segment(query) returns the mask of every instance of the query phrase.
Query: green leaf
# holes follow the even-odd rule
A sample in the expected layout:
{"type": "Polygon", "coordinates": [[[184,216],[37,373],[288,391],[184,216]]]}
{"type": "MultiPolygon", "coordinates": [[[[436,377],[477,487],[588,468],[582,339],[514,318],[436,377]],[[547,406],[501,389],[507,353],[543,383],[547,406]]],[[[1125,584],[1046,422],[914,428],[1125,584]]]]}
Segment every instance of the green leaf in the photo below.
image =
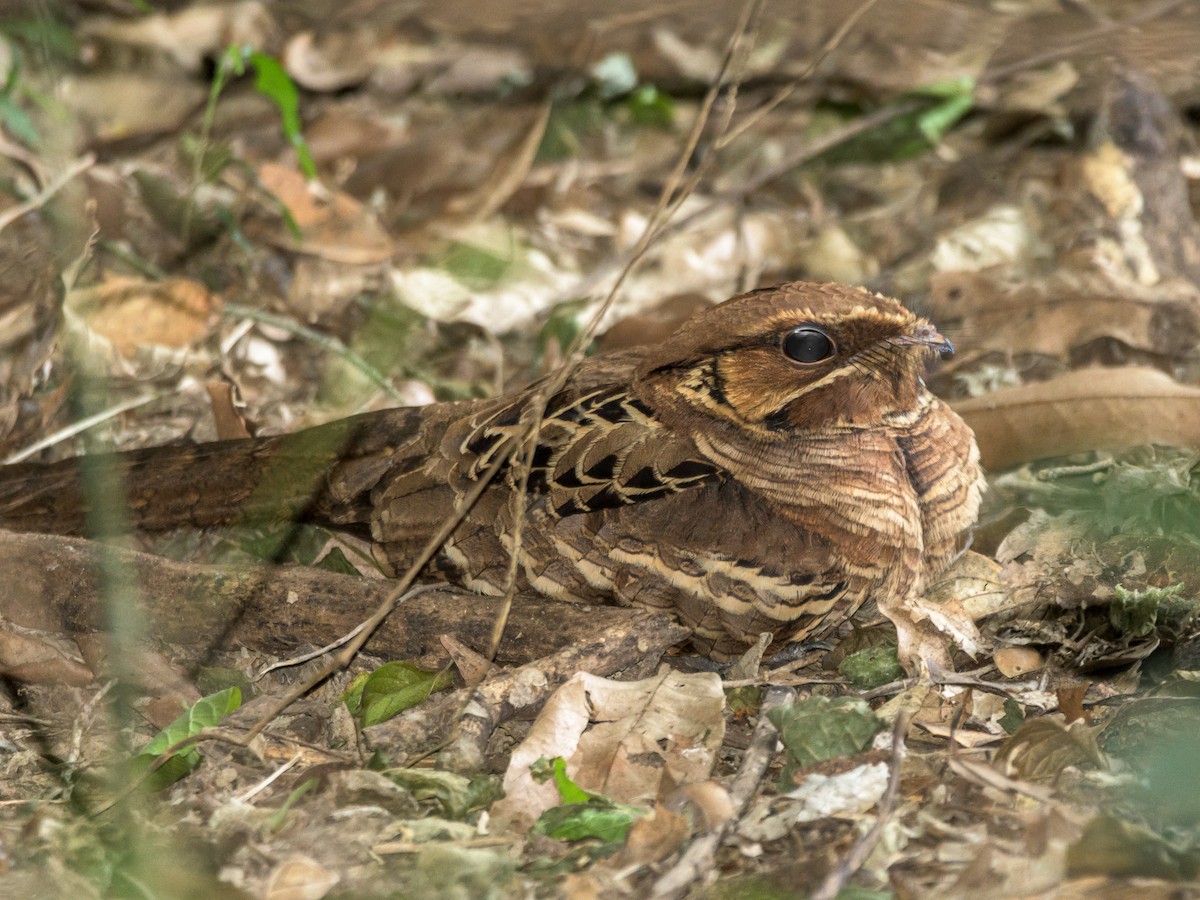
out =
{"type": "Polygon", "coordinates": [[[546,810],[534,825],[534,831],[559,840],[573,841],[588,838],[597,838],[607,842],[622,842],[634,820],[646,814],[648,810],[619,803],[605,796],[587,791],[576,784],[567,773],[565,760],[561,757],[543,758],[530,765],[531,774],[538,783],[553,778],[564,805],[546,810]]]}
{"type": "Polygon", "coordinates": [[[485,290],[495,286],[504,276],[512,264],[512,258],[506,258],[486,248],[463,242],[454,242],[440,259],[435,260],[434,265],[441,268],[460,282],[469,287],[478,290],[485,290]]]}
{"type": "Polygon", "coordinates": [[[405,710],[421,703],[433,692],[444,690],[452,684],[452,678],[447,669],[435,672],[424,670],[408,662],[394,661],[383,665],[368,675],[357,677],[342,697],[352,714],[356,715],[364,727],[384,722],[405,710]]]}
{"type": "Polygon", "coordinates": [[[937,145],[954,124],[974,107],[974,83],[969,77],[957,80],[937,83],[909,93],[895,101],[898,110],[916,103],[916,108],[900,113],[876,126],[852,137],[820,155],[817,159],[829,163],[869,163],[902,161],[922,155],[937,145]]]}
{"type": "Polygon", "coordinates": [[[583,803],[593,800],[596,796],[578,786],[569,776],[566,771],[566,761],[561,757],[555,757],[551,760],[553,777],[561,798],[566,804],[583,803]]]}
{"type": "MultiPolygon", "coordinates": [[[[203,729],[217,725],[226,715],[240,707],[242,700],[241,692],[236,686],[202,698],[153,738],[131,761],[134,776],[138,776],[149,770],[160,755],[179,742],[200,733],[203,729]]],[[[144,790],[155,791],[166,787],[193,771],[202,762],[202,756],[193,745],[175,753],[143,783],[144,790]]]]}
{"type": "Polygon", "coordinates": [[[869,689],[894,681],[903,676],[903,669],[898,659],[897,646],[890,644],[878,644],[855,652],[847,656],[838,667],[838,672],[856,687],[869,689]]]}
{"type": "Polygon", "coordinates": [[[543,139],[536,156],[538,162],[553,162],[567,159],[579,154],[581,147],[581,137],[598,131],[607,120],[605,112],[607,106],[594,97],[586,96],[570,100],[556,101],[553,106],[543,139]]]}
{"type": "Polygon", "coordinates": [[[364,672],[357,675],[352,681],[341,697],[342,702],[346,705],[350,713],[356,717],[360,714],[362,707],[362,692],[370,673],[364,672]]]}
{"type": "Polygon", "coordinates": [[[1156,627],[1159,611],[1164,601],[1180,593],[1184,587],[1183,583],[1163,588],[1151,587],[1141,591],[1137,590],[1131,591],[1120,585],[1115,586],[1115,595],[1109,606],[1109,616],[1111,624],[1124,635],[1135,638],[1148,636],[1156,627]]]}
{"type": "Polygon", "coordinates": [[[675,119],[675,105],[673,99],[668,95],[659,91],[654,85],[645,84],[640,86],[629,95],[624,104],[629,113],[630,120],[633,124],[661,128],[666,128],[672,125],[675,119]]]}
{"type": "Polygon", "coordinates": [[[0,93],[0,123],[18,140],[30,147],[38,146],[39,136],[31,118],[17,100],[21,83],[19,58],[14,56],[10,68],[5,77],[5,82],[0,93]]]}
{"type": "Polygon", "coordinates": [[[624,841],[633,822],[648,811],[608,802],[593,801],[586,803],[574,803],[552,808],[544,812],[535,824],[533,830],[537,833],[559,840],[571,841],[594,838],[607,842],[619,843],[624,841]]]}
{"type": "Polygon", "coordinates": [[[251,52],[248,57],[255,70],[255,89],[273,101],[280,112],[283,130],[296,152],[300,168],[309,180],[316,178],[316,167],[306,142],[302,136],[299,112],[299,93],[295,84],[279,62],[275,58],[259,52],[251,52]]]}
{"type": "Polygon", "coordinates": [[[768,713],[771,722],[778,728],[787,752],[787,759],[780,784],[786,789],[792,785],[792,773],[796,770],[824,760],[860,752],[868,746],[874,737],[883,727],[883,722],[877,717],[864,700],[852,697],[842,697],[832,700],[825,697],[815,696],[789,707],[776,709],[768,713]]]}
{"type": "Polygon", "coordinates": [[[469,778],[456,773],[427,769],[399,768],[384,770],[387,777],[410,792],[417,800],[434,799],[440,804],[445,815],[452,819],[461,819],[473,810],[487,807],[504,795],[499,780],[496,776],[480,776],[469,778]]]}
{"type": "Polygon", "coordinates": [[[1019,703],[1009,697],[1004,704],[1004,715],[998,720],[998,724],[1009,734],[1015,734],[1025,719],[1025,714],[1023,709],[1019,703]]]}

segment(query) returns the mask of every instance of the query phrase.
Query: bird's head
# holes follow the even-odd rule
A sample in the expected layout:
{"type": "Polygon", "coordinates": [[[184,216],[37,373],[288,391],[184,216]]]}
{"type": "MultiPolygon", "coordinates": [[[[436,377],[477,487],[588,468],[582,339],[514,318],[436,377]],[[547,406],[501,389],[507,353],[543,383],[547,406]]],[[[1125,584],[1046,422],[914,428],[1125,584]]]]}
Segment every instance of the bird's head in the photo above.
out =
{"type": "Polygon", "coordinates": [[[634,391],[675,428],[684,428],[697,417],[723,420],[765,438],[815,430],[837,424],[869,426],[883,423],[887,417],[916,408],[923,388],[922,375],[929,359],[954,349],[933,325],[896,301],[861,288],[832,284],[796,282],[739,295],[690,319],[671,338],[647,354],[635,377],[634,391]]]}

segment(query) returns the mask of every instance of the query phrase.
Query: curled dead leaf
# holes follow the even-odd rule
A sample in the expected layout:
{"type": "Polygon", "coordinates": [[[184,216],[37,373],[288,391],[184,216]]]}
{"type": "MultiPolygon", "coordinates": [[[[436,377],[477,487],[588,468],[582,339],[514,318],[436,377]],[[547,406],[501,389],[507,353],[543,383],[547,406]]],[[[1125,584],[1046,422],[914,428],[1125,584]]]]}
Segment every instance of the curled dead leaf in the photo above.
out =
{"type": "Polygon", "coordinates": [[[0,631],[0,674],[19,682],[56,684],[80,687],[92,682],[94,678],[92,671],[85,665],[68,657],[51,644],[33,636],[9,631],[0,631]]]}
{"type": "Polygon", "coordinates": [[[304,855],[296,854],[286,859],[275,868],[270,877],[265,894],[266,900],[321,900],[340,880],[340,876],[313,859],[304,855]]]}
{"type": "Polygon", "coordinates": [[[1094,732],[1082,721],[1069,726],[1056,718],[1041,717],[1026,720],[997,753],[993,764],[1006,775],[1034,782],[1054,781],[1067,767],[1104,768],[1104,759],[1097,746],[1094,732]]]}
{"type": "Polygon", "coordinates": [[[692,810],[696,813],[696,826],[706,831],[713,831],[722,826],[737,813],[728,791],[716,781],[708,780],[701,782],[683,784],[671,791],[664,799],[662,805],[673,811],[692,810]]]}
{"type": "Polygon", "coordinates": [[[343,193],[326,193],[313,185],[297,170],[275,163],[267,163],[259,168],[259,182],[286,207],[300,233],[298,240],[282,223],[266,237],[278,246],[325,260],[346,265],[369,265],[383,263],[390,258],[393,248],[391,239],[375,217],[358,201],[343,193]]]}
{"type": "Polygon", "coordinates": [[[1043,656],[1040,652],[1028,647],[1004,647],[997,650],[993,656],[993,661],[999,671],[1006,677],[1012,678],[1041,669],[1045,663],[1043,656]]]}
{"type": "Polygon", "coordinates": [[[617,861],[619,866],[648,865],[665,859],[675,852],[690,837],[691,831],[687,818],[679,813],[671,811],[659,805],[650,814],[634,821],[617,861]]]}

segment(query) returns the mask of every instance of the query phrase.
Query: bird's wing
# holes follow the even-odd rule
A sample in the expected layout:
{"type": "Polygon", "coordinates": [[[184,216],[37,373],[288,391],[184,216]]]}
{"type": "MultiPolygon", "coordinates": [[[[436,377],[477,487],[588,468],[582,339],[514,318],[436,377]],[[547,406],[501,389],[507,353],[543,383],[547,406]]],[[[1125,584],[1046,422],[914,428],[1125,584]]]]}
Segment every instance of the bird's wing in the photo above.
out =
{"type": "MultiPolygon", "coordinates": [[[[572,388],[550,399],[531,454],[527,449],[512,456],[505,477],[512,480],[527,461],[529,468],[528,489],[532,498],[545,498],[541,505],[558,518],[618,507],[680,492],[721,477],[720,469],[702,458],[691,441],[668,430],[642,402],[631,396],[625,386],[608,386],[581,393],[572,388]]],[[[455,449],[463,463],[463,474],[472,479],[481,475],[506,441],[520,434],[524,405],[514,404],[472,418],[455,449]]]]}

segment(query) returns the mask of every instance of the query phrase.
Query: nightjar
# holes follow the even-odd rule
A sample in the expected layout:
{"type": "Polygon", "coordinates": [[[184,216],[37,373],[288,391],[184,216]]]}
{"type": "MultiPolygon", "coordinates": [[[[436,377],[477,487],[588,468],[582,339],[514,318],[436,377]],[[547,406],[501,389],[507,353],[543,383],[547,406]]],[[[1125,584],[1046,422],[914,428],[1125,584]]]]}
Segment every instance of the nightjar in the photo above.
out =
{"type": "MultiPolygon", "coordinates": [[[[957,553],[977,514],[983,483],[974,436],[958,416],[927,389],[921,376],[929,359],[952,348],[931,324],[890,299],[856,287],[798,282],[745,293],[693,316],[666,342],[648,349],[601,354],[586,360],[548,401],[532,455],[513,453],[430,565],[449,580],[487,594],[501,592],[513,543],[514,494],[525,459],[530,458],[517,587],[568,601],[618,603],[673,610],[693,629],[696,648],[720,658],[738,653],[768,631],[775,645],[828,635],[870,600],[884,607],[917,594],[957,553]]],[[[273,517],[313,520],[368,536],[384,569],[400,572],[522,426],[536,384],[502,397],[371,413],[283,436],[131,451],[109,460],[125,475],[133,525],[143,529],[202,526],[273,517]]],[[[82,534],[87,520],[76,460],[0,468],[0,528],[82,534]]]]}

